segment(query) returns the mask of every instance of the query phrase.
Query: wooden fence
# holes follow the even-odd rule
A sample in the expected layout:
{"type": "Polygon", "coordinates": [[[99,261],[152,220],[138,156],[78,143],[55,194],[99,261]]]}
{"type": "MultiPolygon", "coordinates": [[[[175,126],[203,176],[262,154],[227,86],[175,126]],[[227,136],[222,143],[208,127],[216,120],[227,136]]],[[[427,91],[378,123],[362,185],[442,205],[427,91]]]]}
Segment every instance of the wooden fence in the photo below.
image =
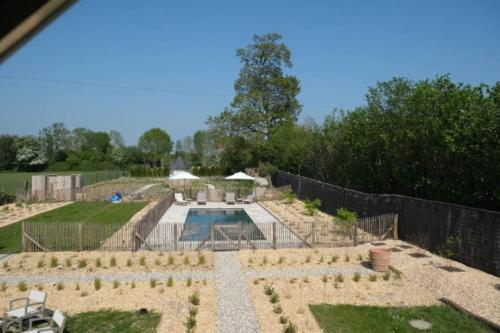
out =
{"type": "Polygon", "coordinates": [[[397,215],[389,214],[359,219],[353,226],[339,227],[333,223],[327,228],[321,224],[299,224],[300,232],[284,223],[274,221],[253,223],[244,221],[228,224],[189,224],[164,221],[158,222],[163,213],[171,204],[170,198],[160,203],[153,209],[138,223],[133,226],[72,223],[23,222],[23,251],[136,251],[140,250],[161,251],[227,250],[269,248],[334,247],[355,246],[366,242],[377,241],[396,236],[397,215]]]}

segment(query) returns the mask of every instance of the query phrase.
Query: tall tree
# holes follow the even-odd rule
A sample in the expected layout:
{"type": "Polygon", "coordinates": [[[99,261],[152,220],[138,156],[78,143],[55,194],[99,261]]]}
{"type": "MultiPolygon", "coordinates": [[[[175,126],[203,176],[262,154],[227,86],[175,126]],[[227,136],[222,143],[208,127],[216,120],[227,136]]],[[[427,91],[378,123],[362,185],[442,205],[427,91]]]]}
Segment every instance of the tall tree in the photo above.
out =
{"type": "Polygon", "coordinates": [[[163,130],[159,128],[154,128],[147,131],[140,137],[138,145],[139,150],[143,153],[146,159],[147,159],[151,166],[156,167],[163,166],[167,163],[169,159],[169,155],[172,150],[173,144],[171,139],[169,135],[163,130]]]}
{"type": "Polygon", "coordinates": [[[299,81],[295,76],[284,74],[284,69],[292,67],[290,51],[282,41],[282,36],[276,33],[261,35],[255,35],[251,44],[244,48],[238,49],[236,53],[243,65],[234,86],[236,95],[231,105],[218,116],[209,118],[208,123],[213,127],[218,127],[228,134],[246,135],[261,137],[267,140],[276,126],[289,119],[296,120],[302,108],[296,97],[300,91],[299,81]]]}
{"type": "Polygon", "coordinates": [[[37,171],[41,170],[45,167],[47,163],[47,159],[42,149],[42,146],[39,139],[33,136],[24,136],[16,139],[15,143],[16,155],[16,164],[20,170],[29,171],[37,171]]]}
{"type": "Polygon", "coordinates": [[[40,140],[41,145],[45,155],[49,162],[59,162],[64,161],[67,157],[67,151],[70,141],[70,131],[65,127],[64,123],[60,122],[56,122],[50,126],[42,129],[39,134],[40,140]]]}
{"type": "Polygon", "coordinates": [[[12,169],[15,163],[16,158],[16,154],[15,143],[16,137],[9,135],[0,135],[0,170],[7,170],[12,169]]]}

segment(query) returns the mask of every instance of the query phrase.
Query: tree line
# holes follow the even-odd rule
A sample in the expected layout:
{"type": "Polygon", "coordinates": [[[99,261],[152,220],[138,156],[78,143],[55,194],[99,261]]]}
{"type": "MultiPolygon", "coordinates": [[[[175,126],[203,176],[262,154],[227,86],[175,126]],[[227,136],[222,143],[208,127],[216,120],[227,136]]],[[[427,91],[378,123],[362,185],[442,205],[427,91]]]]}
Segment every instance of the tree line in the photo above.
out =
{"type": "Polygon", "coordinates": [[[78,171],[120,169],[124,170],[134,165],[145,165],[154,170],[160,170],[168,169],[173,145],[171,138],[163,129],[153,128],[145,132],[139,139],[137,145],[126,146],[122,136],[118,131],[94,131],[84,128],[67,129],[63,123],[57,122],[40,130],[38,135],[17,136],[13,135],[0,135],[0,170],[27,171],[69,171],[73,170],[78,171]]]}
{"type": "Polygon", "coordinates": [[[297,97],[300,92],[300,84],[297,78],[286,73],[292,66],[291,53],[278,34],[255,36],[251,44],[236,52],[243,65],[235,85],[234,101],[219,115],[208,119],[209,128],[204,135],[214,138],[211,161],[227,173],[241,170],[247,167],[259,167],[265,174],[280,169],[357,190],[375,193],[397,193],[429,199],[447,201],[500,211],[500,81],[491,86],[485,84],[473,85],[453,82],[448,74],[431,79],[416,81],[404,78],[394,78],[385,82],[380,82],[366,92],[366,105],[349,110],[335,110],[320,123],[308,119],[298,123],[301,107],[297,97]]]}

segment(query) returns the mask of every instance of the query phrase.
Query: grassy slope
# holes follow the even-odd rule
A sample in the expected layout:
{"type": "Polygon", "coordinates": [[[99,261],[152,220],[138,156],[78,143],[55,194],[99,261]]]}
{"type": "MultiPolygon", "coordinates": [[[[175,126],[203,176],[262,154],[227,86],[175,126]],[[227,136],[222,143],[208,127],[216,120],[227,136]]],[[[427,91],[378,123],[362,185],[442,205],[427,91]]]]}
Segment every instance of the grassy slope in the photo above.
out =
{"type": "Polygon", "coordinates": [[[65,332],[72,333],[154,333],[159,323],[161,315],[155,312],[151,312],[145,315],[140,315],[135,312],[122,312],[107,310],[102,310],[104,311],[82,313],[72,316],[68,319],[65,332]]]}
{"type": "Polygon", "coordinates": [[[82,174],[84,185],[90,185],[102,181],[111,179],[116,178],[120,175],[120,171],[114,170],[108,171],[105,170],[101,171],[94,171],[80,172],[76,171],[66,172],[52,172],[48,171],[39,173],[25,172],[0,172],[0,191],[2,191],[15,196],[17,190],[23,187],[26,180],[31,184],[31,176],[39,174],[39,175],[48,174],[82,174]]]}
{"type": "MultiPolygon", "coordinates": [[[[129,221],[132,216],[146,205],[146,202],[132,203],[113,204],[106,202],[76,202],[76,203],[56,209],[52,211],[34,216],[25,220],[26,221],[69,222],[80,222],[100,224],[123,224],[129,221]]],[[[0,253],[8,253],[19,252],[21,248],[21,221],[0,229],[0,253]]]]}
{"type": "Polygon", "coordinates": [[[432,323],[432,328],[425,332],[493,332],[489,327],[482,323],[459,312],[448,306],[429,306],[396,308],[346,305],[310,305],[310,308],[318,323],[325,333],[329,333],[340,332],[344,333],[359,332],[382,333],[395,332],[420,332],[409,325],[408,321],[414,319],[422,319],[432,323]]]}

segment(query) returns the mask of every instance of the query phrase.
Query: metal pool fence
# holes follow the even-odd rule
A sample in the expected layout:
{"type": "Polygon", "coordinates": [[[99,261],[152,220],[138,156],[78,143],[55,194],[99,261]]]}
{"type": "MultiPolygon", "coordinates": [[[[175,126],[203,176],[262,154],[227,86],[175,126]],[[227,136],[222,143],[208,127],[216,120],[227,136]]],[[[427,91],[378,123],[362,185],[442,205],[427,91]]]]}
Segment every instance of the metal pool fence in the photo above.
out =
{"type": "Polygon", "coordinates": [[[166,200],[149,213],[136,225],[108,225],[77,223],[23,222],[23,251],[136,251],[140,250],[159,251],[229,250],[269,248],[332,247],[354,246],[359,244],[386,239],[396,236],[397,215],[391,214],[358,219],[355,225],[340,228],[334,224],[328,225],[317,223],[297,223],[293,225],[274,221],[253,223],[242,222],[219,224],[188,224],[164,221],[158,223],[161,213],[172,203],[166,200]]]}

